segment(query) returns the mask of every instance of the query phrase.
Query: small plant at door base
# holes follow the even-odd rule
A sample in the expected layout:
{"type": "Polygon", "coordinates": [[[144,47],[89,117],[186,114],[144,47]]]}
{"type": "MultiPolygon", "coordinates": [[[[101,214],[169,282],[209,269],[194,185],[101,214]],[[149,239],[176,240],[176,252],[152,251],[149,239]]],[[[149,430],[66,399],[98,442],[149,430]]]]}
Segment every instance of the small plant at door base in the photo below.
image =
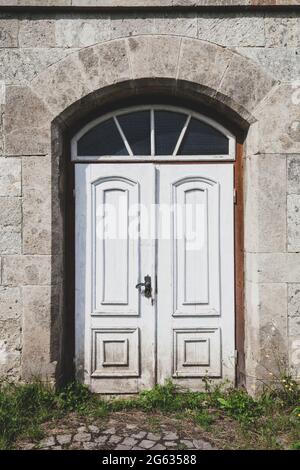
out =
{"type": "Polygon", "coordinates": [[[294,450],[300,450],[300,441],[298,442],[296,442],[292,444],[291,449],[294,450]]]}
{"type": "Polygon", "coordinates": [[[208,410],[204,410],[200,412],[194,414],[193,418],[196,423],[206,430],[209,430],[212,424],[215,422],[216,418],[213,412],[210,413],[208,410]]]}
{"type": "Polygon", "coordinates": [[[277,380],[277,385],[269,395],[277,397],[277,399],[281,399],[283,404],[288,404],[292,405],[296,404],[300,402],[300,390],[298,384],[291,374],[284,374],[277,380]]]}
{"type": "Polygon", "coordinates": [[[228,388],[228,383],[215,388],[209,380],[204,379],[206,392],[194,392],[180,388],[169,379],[164,385],[157,385],[152,389],[141,392],[137,397],[130,399],[117,398],[104,401],[99,395],[92,394],[86,386],[77,383],[73,383],[58,391],[38,381],[29,384],[17,385],[0,383],[0,449],[12,448],[20,438],[29,438],[38,441],[43,435],[42,424],[66,418],[71,413],[78,415],[83,419],[96,419],[105,422],[107,416],[113,413],[133,413],[137,411],[149,414],[149,418],[157,413],[171,416],[175,419],[191,421],[213,439],[223,439],[224,448],[230,448],[230,443],[224,442],[224,436],[219,437],[220,427],[227,425],[234,429],[239,448],[280,448],[282,435],[287,436],[290,449],[299,449],[300,435],[300,393],[298,384],[287,374],[282,378],[280,388],[267,389],[259,398],[252,398],[245,390],[228,388]]]}
{"type": "Polygon", "coordinates": [[[88,388],[84,385],[75,382],[68,385],[58,394],[57,399],[57,403],[59,407],[67,411],[80,411],[84,412],[88,403],[92,396],[92,395],[88,388]]]}
{"type": "Polygon", "coordinates": [[[71,384],[62,390],[57,392],[48,385],[38,381],[34,381],[33,383],[20,385],[2,383],[0,386],[0,449],[6,448],[12,445],[15,440],[20,436],[41,437],[42,432],[40,426],[44,421],[58,419],[73,411],[82,415],[87,415],[91,413],[96,416],[103,416],[106,411],[104,404],[98,396],[93,396],[86,386],[77,383],[71,384]]]}

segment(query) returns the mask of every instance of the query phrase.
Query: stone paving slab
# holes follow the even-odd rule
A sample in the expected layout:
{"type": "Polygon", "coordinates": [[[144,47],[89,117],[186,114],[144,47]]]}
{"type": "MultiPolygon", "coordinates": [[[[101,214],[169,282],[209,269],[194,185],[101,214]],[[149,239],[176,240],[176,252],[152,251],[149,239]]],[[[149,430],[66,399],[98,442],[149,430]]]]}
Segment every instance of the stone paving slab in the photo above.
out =
{"type": "Polygon", "coordinates": [[[46,435],[39,441],[22,441],[18,443],[18,448],[24,450],[66,450],[115,450],[119,451],[126,450],[185,450],[210,450],[215,448],[207,439],[203,438],[203,431],[194,426],[179,426],[174,419],[162,417],[160,419],[156,417],[154,424],[146,413],[137,412],[130,414],[126,413],[126,419],[124,423],[124,413],[115,413],[114,418],[102,420],[96,419],[91,422],[78,422],[77,418],[73,416],[71,420],[66,420],[56,423],[55,427],[46,423],[44,427],[46,435]]]}

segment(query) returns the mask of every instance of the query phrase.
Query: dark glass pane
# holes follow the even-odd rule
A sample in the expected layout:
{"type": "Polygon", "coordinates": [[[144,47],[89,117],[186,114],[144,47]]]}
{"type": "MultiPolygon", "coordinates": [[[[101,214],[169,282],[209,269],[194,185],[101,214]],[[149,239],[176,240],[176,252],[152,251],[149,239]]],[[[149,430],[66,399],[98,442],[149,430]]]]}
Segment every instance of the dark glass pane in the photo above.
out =
{"type": "Polygon", "coordinates": [[[192,118],[187,129],[179,150],[178,155],[204,155],[223,154],[227,154],[229,149],[229,145],[227,137],[212,127],[196,119],[192,118]]]}
{"type": "Polygon", "coordinates": [[[113,119],[110,119],[99,124],[86,133],[78,142],[78,156],[97,156],[110,155],[114,156],[119,155],[128,155],[126,148],[118,130],[113,119]]]}
{"type": "Polygon", "coordinates": [[[163,111],[155,111],[155,151],[156,155],[172,155],[180,134],[185,122],[186,122],[187,116],[183,114],[175,112],[163,111]]]}
{"type": "Polygon", "coordinates": [[[126,137],[134,155],[151,155],[150,138],[150,111],[140,111],[136,112],[122,115],[117,117],[118,120],[126,137]]]}

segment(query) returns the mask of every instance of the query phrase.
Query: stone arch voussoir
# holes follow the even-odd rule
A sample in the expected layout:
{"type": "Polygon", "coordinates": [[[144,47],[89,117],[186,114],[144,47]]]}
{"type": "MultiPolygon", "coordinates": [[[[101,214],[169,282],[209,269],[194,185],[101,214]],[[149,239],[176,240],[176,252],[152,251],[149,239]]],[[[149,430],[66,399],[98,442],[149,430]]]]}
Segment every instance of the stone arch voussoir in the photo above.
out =
{"type": "Polygon", "coordinates": [[[118,86],[126,85],[127,89],[136,87],[142,80],[168,80],[173,88],[184,88],[187,83],[192,83],[198,93],[231,109],[249,124],[255,121],[255,109],[274,86],[275,80],[256,63],[228,49],[205,41],[178,36],[160,35],[142,35],[113,40],[88,47],[71,54],[39,74],[31,83],[32,90],[42,99],[53,116],[57,117],[75,103],[90,95],[113,85],[118,86]]]}

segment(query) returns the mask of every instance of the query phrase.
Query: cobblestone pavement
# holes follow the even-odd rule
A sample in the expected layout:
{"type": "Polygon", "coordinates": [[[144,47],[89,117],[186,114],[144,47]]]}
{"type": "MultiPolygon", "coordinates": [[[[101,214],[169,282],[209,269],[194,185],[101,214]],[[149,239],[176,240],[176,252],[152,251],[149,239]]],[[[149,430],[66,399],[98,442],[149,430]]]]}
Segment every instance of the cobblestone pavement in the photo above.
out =
{"type": "Polygon", "coordinates": [[[75,416],[71,416],[69,420],[65,420],[56,424],[48,423],[44,425],[45,437],[39,441],[22,441],[18,443],[18,448],[25,450],[37,449],[42,450],[61,450],[65,449],[96,450],[158,450],[186,449],[199,450],[210,450],[216,448],[201,435],[201,431],[190,424],[185,424],[174,419],[160,416],[149,416],[143,413],[136,413],[132,416],[124,413],[115,413],[113,418],[102,421],[98,419],[91,422],[78,421],[75,416]]]}

